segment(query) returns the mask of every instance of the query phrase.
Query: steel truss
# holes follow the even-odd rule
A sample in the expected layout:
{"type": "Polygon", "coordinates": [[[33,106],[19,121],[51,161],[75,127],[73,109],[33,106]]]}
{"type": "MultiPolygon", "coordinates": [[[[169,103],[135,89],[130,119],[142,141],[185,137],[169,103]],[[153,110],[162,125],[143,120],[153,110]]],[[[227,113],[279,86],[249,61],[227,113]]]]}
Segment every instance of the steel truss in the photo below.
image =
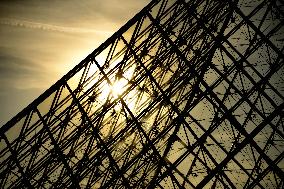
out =
{"type": "Polygon", "coordinates": [[[1,128],[0,165],[1,173],[0,188],[255,188],[283,188],[284,151],[283,102],[284,97],[283,58],[283,2],[275,0],[238,0],[198,0],[154,0],[111,37],[26,108],[1,128]]]}

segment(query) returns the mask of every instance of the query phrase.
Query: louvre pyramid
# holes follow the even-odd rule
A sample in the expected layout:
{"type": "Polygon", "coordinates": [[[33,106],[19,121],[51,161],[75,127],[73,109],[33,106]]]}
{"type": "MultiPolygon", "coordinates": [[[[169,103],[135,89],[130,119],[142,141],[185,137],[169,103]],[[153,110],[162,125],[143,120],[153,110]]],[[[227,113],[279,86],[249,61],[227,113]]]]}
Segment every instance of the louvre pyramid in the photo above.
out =
{"type": "Polygon", "coordinates": [[[168,189],[187,188],[283,188],[284,155],[283,98],[284,100],[283,36],[283,2],[276,0],[235,0],[154,0],[140,12],[51,87],[5,125],[1,127],[0,164],[0,188],[163,188],[168,189]]]}

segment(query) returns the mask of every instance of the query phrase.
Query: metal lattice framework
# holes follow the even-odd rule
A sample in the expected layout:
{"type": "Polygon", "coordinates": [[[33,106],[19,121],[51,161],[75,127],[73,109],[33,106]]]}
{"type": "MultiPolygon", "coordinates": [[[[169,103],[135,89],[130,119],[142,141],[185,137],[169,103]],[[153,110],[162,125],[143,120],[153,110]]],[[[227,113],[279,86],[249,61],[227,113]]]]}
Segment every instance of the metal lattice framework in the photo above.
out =
{"type": "Polygon", "coordinates": [[[209,0],[190,1],[182,0],[154,0],[104,43],[49,89],[15,117],[1,128],[0,169],[0,188],[171,188],[283,188],[284,153],[283,102],[284,97],[283,39],[284,35],[283,20],[283,2],[275,0],[209,0]]]}

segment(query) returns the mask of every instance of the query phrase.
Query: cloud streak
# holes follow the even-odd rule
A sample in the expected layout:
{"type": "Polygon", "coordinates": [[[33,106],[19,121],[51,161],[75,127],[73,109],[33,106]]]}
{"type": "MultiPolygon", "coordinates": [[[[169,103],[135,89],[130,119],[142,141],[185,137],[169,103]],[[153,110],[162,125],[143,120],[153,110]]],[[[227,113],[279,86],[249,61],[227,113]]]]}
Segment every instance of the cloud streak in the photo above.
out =
{"type": "Polygon", "coordinates": [[[26,28],[43,30],[47,31],[51,31],[67,33],[87,33],[106,34],[110,34],[114,32],[107,31],[97,30],[85,28],[81,28],[69,27],[55,25],[37,22],[33,22],[29,21],[16,19],[6,18],[0,18],[0,25],[5,25],[17,27],[21,27],[26,28]]]}

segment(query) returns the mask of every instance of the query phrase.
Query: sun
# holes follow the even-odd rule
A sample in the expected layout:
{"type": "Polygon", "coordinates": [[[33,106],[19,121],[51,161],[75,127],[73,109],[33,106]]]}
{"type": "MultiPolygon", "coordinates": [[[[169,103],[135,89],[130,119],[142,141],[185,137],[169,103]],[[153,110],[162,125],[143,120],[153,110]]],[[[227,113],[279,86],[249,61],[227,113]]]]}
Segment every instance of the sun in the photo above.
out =
{"type": "MultiPolygon", "coordinates": [[[[123,72],[118,71],[118,72],[114,74],[115,75],[107,80],[104,80],[101,84],[102,88],[101,89],[98,93],[97,99],[100,104],[102,104],[108,100],[112,99],[113,100],[118,100],[123,97],[123,100],[129,107],[134,108],[135,106],[135,96],[137,95],[137,91],[135,89],[129,90],[130,84],[133,79],[134,72],[135,70],[135,66],[131,66],[123,72]]],[[[119,110],[119,106],[120,102],[115,107],[116,110],[119,110]]]]}
{"type": "Polygon", "coordinates": [[[125,79],[120,79],[116,81],[111,85],[113,86],[110,86],[110,91],[113,97],[115,98],[119,98],[123,93],[125,91],[128,84],[128,81],[125,79]]]}

